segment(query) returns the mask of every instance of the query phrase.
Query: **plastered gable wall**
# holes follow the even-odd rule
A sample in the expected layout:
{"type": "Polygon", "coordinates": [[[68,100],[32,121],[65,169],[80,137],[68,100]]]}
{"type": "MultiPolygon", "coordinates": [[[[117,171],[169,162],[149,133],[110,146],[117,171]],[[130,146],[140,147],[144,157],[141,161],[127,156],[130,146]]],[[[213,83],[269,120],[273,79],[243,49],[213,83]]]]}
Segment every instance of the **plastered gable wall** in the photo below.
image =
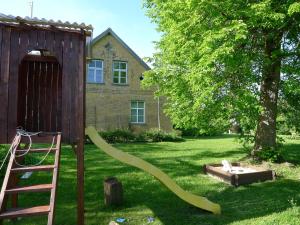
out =
{"type": "Polygon", "coordinates": [[[97,130],[113,130],[117,128],[124,129],[130,129],[136,132],[138,132],[158,127],[158,108],[160,108],[160,123],[162,129],[168,131],[172,129],[171,122],[163,113],[163,100],[160,101],[160,107],[158,107],[158,101],[154,97],[153,90],[145,90],[141,88],[141,84],[140,77],[146,69],[134,56],[111,35],[106,35],[92,46],[92,59],[103,59],[104,83],[102,84],[95,84],[87,83],[86,90],[86,125],[91,125],[95,126],[97,130]],[[145,124],[134,124],[130,123],[130,103],[134,100],[140,100],[145,102],[145,124]],[[114,60],[127,62],[128,76],[128,84],[124,85],[113,84],[113,62],[114,60]]]}

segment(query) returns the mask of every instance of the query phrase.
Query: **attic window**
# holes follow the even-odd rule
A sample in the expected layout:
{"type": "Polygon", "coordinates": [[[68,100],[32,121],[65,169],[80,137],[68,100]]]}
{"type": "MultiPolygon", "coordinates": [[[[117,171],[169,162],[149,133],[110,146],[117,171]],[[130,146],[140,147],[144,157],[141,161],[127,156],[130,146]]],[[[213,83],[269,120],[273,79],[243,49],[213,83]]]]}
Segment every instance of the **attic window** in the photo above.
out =
{"type": "Polygon", "coordinates": [[[127,84],[127,62],[119,61],[114,61],[113,64],[113,83],[116,84],[127,84]]]}

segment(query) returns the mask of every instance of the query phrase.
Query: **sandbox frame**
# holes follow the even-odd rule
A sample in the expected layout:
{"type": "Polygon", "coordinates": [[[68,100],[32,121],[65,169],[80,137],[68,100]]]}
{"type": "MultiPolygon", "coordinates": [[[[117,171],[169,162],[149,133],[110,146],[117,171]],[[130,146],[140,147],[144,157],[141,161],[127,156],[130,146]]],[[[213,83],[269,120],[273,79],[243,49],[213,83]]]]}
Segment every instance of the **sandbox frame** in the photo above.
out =
{"type": "MultiPolygon", "coordinates": [[[[248,168],[252,168],[256,170],[256,172],[252,172],[241,174],[233,174],[222,170],[222,164],[206,164],[203,169],[205,174],[207,174],[217,178],[236,187],[257,182],[263,182],[269,180],[275,180],[276,175],[274,171],[272,170],[265,169],[256,167],[247,166],[248,168]]],[[[240,164],[242,163],[233,163],[230,165],[235,166],[244,166],[240,164]]]]}

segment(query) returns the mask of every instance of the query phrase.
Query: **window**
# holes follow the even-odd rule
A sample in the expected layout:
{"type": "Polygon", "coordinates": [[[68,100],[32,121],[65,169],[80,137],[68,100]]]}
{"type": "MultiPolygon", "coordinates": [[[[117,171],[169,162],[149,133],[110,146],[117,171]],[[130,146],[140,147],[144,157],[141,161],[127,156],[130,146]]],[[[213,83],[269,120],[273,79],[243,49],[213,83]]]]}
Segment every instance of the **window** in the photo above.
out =
{"type": "Polygon", "coordinates": [[[143,101],[132,101],[131,104],[131,123],[145,123],[145,102],[143,101]]]}
{"type": "Polygon", "coordinates": [[[118,61],[114,61],[113,64],[113,83],[118,84],[127,84],[127,62],[118,61]]]}
{"type": "Polygon", "coordinates": [[[101,60],[91,60],[89,63],[88,67],[88,71],[87,82],[90,83],[104,83],[103,74],[103,61],[101,60]]]}

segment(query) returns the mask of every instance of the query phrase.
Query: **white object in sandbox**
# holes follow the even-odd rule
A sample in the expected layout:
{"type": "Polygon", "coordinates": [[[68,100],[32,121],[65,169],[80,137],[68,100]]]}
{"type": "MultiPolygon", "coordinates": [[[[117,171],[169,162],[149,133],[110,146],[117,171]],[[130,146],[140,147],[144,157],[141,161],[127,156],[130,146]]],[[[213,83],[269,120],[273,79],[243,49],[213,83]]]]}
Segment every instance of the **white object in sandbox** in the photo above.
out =
{"type": "Polygon", "coordinates": [[[222,170],[226,172],[228,172],[232,174],[240,174],[251,173],[256,172],[256,170],[251,168],[247,168],[238,166],[232,166],[230,162],[226,160],[222,160],[222,166],[223,164],[222,170]]]}

